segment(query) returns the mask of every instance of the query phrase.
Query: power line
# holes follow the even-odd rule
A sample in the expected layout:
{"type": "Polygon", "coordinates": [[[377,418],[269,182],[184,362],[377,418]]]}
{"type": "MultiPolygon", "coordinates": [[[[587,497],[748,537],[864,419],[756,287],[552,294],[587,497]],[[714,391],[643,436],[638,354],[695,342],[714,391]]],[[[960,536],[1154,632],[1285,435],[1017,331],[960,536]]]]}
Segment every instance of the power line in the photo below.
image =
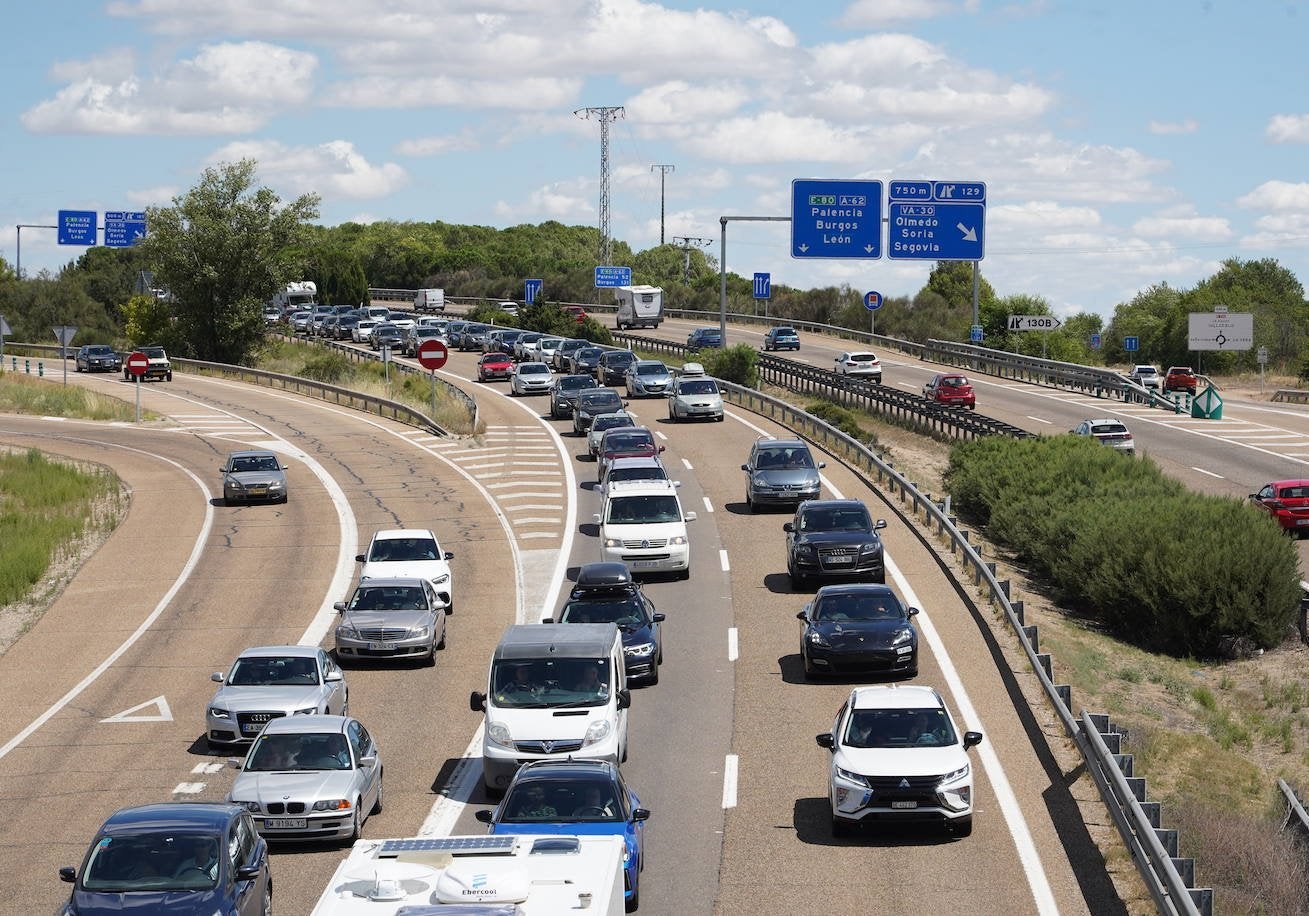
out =
{"type": "Polygon", "coordinates": [[[660,246],[665,245],[665,178],[668,173],[675,170],[675,166],[670,164],[657,164],[651,166],[651,171],[658,169],[660,173],[660,246]]]}
{"type": "Polygon", "coordinates": [[[594,115],[601,125],[601,184],[599,209],[600,251],[600,262],[605,265],[610,264],[612,247],[610,232],[610,177],[609,154],[609,125],[611,121],[624,116],[625,110],[623,106],[606,106],[602,107],[588,107],[575,110],[575,115],[589,120],[594,115]]]}
{"type": "Polygon", "coordinates": [[[696,237],[675,237],[673,239],[674,244],[682,243],[677,247],[680,247],[684,254],[684,283],[689,284],[690,274],[690,254],[695,246],[699,246],[703,247],[712,244],[713,239],[696,237]]]}

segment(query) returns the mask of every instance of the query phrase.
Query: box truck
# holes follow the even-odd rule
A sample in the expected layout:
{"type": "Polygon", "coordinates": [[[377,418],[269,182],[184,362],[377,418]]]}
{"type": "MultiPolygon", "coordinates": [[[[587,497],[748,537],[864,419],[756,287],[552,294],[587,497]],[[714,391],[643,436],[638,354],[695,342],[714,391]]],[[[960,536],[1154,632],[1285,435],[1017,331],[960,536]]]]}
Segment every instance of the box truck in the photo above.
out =
{"type": "Polygon", "coordinates": [[[663,318],[663,290],[658,287],[644,285],[615,287],[617,301],[616,326],[618,330],[641,327],[658,328],[663,318]]]}

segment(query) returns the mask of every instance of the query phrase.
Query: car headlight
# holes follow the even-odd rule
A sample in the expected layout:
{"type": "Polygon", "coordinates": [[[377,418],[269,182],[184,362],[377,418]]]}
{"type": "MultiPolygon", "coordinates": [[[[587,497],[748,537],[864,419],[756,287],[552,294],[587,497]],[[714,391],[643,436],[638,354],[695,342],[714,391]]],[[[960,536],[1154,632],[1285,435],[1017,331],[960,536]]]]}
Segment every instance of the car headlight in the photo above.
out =
{"type": "Polygon", "coordinates": [[[487,739],[492,743],[499,746],[510,749],[514,748],[513,740],[510,732],[508,728],[505,724],[498,722],[492,722],[487,725],[486,732],[487,739]]]}
{"type": "Polygon", "coordinates": [[[240,490],[245,489],[245,485],[241,482],[233,478],[228,478],[225,483],[233,489],[240,490]]]}
{"type": "Polygon", "coordinates": [[[431,581],[433,585],[439,585],[447,583],[450,579],[450,574],[446,573],[438,576],[431,581]]]}
{"type": "Polygon", "coordinates": [[[914,635],[912,629],[906,628],[897,629],[891,636],[889,641],[889,645],[894,646],[900,646],[908,643],[912,641],[914,635]]]}
{"type": "Polygon", "coordinates": [[[966,763],[958,769],[941,777],[937,787],[942,787],[968,777],[970,773],[970,765],[966,763]]]}
{"type": "Polygon", "coordinates": [[[669,543],[673,545],[683,545],[687,544],[687,537],[683,535],[677,535],[669,538],[669,543]]]}
{"type": "Polygon", "coordinates": [[[752,479],[752,484],[757,487],[764,487],[771,486],[765,475],[760,474],[754,476],[752,479]]]}
{"type": "Polygon", "coordinates": [[[311,707],[294,710],[293,715],[312,715],[318,712],[317,706],[313,706],[311,707]]]}
{"type": "Polygon", "coordinates": [[[808,633],[808,640],[811,645],[823,647],[830,647],[830,644],[821,632],[813,630],[808,633]]]}
{"type": "Polygon", "coordinates": [[[812,558],[816,557],[816,550],[812,545],[806,544],[801,544],[796,546],[796,553],[807,558],[812,558]]]}
{"type": "Polygon", "coordinates": [[[607,737],[611,729],[610,723],[606,720],[602,719],[591,723],[584,736],[583,746],[589,746],[597,743],[607,737]]]}
{"type": "Polygon", "coordinates": [[[239,806],[252,813],[260,813],[261,809],[259,802],[255,801],[246,801],[231,799],[232,803],[239,806]]]}
{"type": "Polygon", "coordinates": [[[207,708],[209,716],[219,719],[231,719],[231,714],[227,710],[217,707],[211,707],[207,708]]]}
{"type": "Polygon", "coordinates": [[[335,634],[338,639],[356,639],[360,638],[357,630],[353,626],[343,625],[336,628],[335,634]]]}
{"type": "Polygon", "coordinates": [[[653,642],[649,642],[643,644],[635,645],[628,647],[624,647],[624,654],[628,656],[637,657],[645,657],[650,655],[655,651],[655,646],[653,642]]]}
{"type": "Polygon", "coordinates": [[[274,481],[269,484],[269,490],[278,490],[285,489],[286,485],[285,481],[274,481]]]}
{"type": "Polygon", "coordinates": [[[333,810],[348,811],[352,807],[351,802],[347,799],[324,799],[313,802],[313,810],[318,811],[335,811],[333,810]]]}
{"type": "Polygon", "coordinates": [[[622,546],[622,542],[621,539],[613,538],[605,538],[602,545],[606,548],[618,548],[622,546]]]}
{"type": "Polygon", "coordinates": [[[430,632],[429,626],[423,626],[414,627],[409,630],[409,638],[426,638],[430,632]]]}
{"type": "Polygon", "coordinates": [[[870,554],[880,553],[882,549],[881,544],[875,542],[861,545],[860,549],[861,553],[870,554]]]}
{"type": "Polygon", "coordinates": [[[866,788],[870,787],[866,776],[838,767],[836,767],[836,773],[838,777],[847,781],[866,788]]]}

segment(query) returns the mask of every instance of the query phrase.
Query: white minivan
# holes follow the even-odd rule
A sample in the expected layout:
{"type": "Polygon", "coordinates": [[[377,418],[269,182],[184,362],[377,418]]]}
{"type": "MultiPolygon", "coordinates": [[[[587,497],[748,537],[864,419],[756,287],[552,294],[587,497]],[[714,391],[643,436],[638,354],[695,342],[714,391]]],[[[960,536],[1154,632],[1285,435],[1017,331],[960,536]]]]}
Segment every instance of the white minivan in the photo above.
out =
{"type": "Polygon", "coordinates": [[[673,480],[621,480],[610,484],[601,512],[594,517],[600,527],[601,561],[626,563],[633,573],[673,572],[683,579],[690,578],[689,543],[686,524],[696,519],[696,512],[683,513],[673,480]]]}
{"type": "Polygon", "coordinates": [[[550,759],[602,759],[618,764],[626,759],[628,743],[627,711],[630,705],[621,635],[615,624],[520,624],[507,628],[492,656],[486,693],[472,692],[470,699],[471,710],[486,713],[483,734],[483,781],[488,792],[502,794],[523,762],[550,759]]]}
{"type": "Polygon", "coordinates": [[[444,312],[445,306],[444,289],[418,289],[415,294],[414,305],[415,310],[420,311],[444,312]]]}

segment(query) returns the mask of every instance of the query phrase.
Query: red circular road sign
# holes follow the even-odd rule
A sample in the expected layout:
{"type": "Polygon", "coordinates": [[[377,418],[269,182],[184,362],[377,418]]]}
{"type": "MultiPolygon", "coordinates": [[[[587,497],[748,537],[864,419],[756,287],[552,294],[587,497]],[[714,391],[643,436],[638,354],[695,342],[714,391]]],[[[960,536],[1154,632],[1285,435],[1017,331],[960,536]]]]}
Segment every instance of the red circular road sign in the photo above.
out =
{"type": "Polygon", "coordinates": [[[420,344],[417,351],[417,359],[424,368],[433,371],[441,368],[446,364],[448,357],[448,349],[445,343],[435,338],[429,338],[420,344]]]}
{"type": "Polygon", "coordinates": [[[143,352],[137,351],[130,354],[126,361],[125,367],[130,374],[139,377],[144,376],[148,369],[149,365],[149,359],[143,352]]]}

